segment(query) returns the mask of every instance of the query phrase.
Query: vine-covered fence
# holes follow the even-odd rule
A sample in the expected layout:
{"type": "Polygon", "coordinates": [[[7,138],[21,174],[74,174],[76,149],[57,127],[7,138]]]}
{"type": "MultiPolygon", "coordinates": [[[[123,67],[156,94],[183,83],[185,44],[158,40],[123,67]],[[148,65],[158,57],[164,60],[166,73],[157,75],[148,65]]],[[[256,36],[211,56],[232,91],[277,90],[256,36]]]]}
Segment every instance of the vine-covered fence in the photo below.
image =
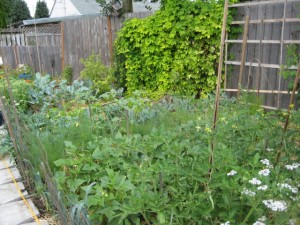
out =
{"type": "Polygon", "coordinates": [[[225,62],[226,68],[225,91],[231,96],[239,95],[240,89],[245,89],[249,92],[256,93],[260,98],[261,103],[267,108],[288,108],[290,96],[290,88],[293,81],[293,77],[285,79],[282,75],[287,71],[296,74],[297,59],[291,59],[291,55],[288,50],[292,48],[296,51],[294,54],[299,56],[300,50],[299,46],[300,42],[300,20],[298,17],[300,14],[300,0],[268,0],[270,1],[248,2],[230,5],[230,7],[237,10],[237,14],[231,24],[237,26],[241,26],[243,31],[236,40],[226,39],[227,50],[225,62]],[[289,65],[291,60],[295,60],[296,65],[289,65]]]}

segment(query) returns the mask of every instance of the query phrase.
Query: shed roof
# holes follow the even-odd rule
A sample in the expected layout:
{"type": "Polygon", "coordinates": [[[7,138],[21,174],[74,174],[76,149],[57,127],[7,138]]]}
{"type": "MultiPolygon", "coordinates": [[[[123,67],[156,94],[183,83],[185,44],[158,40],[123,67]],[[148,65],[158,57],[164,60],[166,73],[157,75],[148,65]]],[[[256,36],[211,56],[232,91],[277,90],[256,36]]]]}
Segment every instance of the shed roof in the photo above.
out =
{"type": "Polygon", "coordinates": [[[100,4],[95,1],[97,0],[70,0],[74,5],[77,10],[78,10],[80,14],[84,15],[88,14],[92,14],[99,13],[101,9],[102,8],[98,5],[100,4]]]}
{"type": "MultiPolygon", "coordinates": [[[[101,9],[102,8],[98,5],[100,4],[95,1],[97,0],[70,0],[74,5],[79,12],[79,13],[83,15],[90,14],[99,13],[101,9]]],[[[133,0],[133,12],[141,12],[150,11],[146,8],[145,7],[146,5],[151,7],[151,10],[154,11],[158,10],[160,7],[160,3],[152,3],[146,2],[148,3],[138,2],[134,2],[133,0]]]]}

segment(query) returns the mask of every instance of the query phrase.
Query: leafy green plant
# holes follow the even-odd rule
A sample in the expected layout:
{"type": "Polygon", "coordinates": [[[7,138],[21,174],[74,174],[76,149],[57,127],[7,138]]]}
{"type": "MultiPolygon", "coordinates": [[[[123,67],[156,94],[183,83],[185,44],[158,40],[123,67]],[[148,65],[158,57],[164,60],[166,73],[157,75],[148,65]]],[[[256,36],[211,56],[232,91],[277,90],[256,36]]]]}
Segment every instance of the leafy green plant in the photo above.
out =
{"type": "MultiPolygon", "coordinates": [[[[16,106],[22,111],[26,111],[28,108],[29,97],[28,95],[31,84],[23,80],[17,79],[10,77],[11,90],[13,95],[16,106]]],[[[8,103],[10,104],[10,97],[7,83],[5,78],[1,78],[0,81],[0,94],[6,98],[8,103]]]]}
{"type": "Polygon", "coordinates": [[[179,99],[174,98],[171,102],[165,101],[153,104],[145,104],[145,100],[116,98],[100,108],[95,108],[93,122],[95,138],[82,147],[69,141],[65,142],[66,157],[58,159],[55,164],[59,170],[56,174],[60,187],[69,192],[68,197],[74,204],[87,211],[92,224],[226,224],[230,223],[237,224],[284,224],[297,218],[299,194],[297,185],[300,165],[297,161],[300,150],[297,144],[299,133],[297,120],[300,112],[293,111],[294,125],[285,135],[280,125],[281,117],[274,113],[266,113],[258,107],[249,107],[245,97],[238,104],[233,100],[224,98],[220,107],[220,120],[215,134],[211,131],[212,123],[211,117],[214,106],[212,97],[200,101],[179,99]],[[213,167],[208,162],[211,142],[216,138],[215,155],[213,167]],[[278,149],[285,152],[279,164],[275,164],[278,149]],[[127,132],[127,122],[128,117],[131,125],[130,132],[127,132]],[[211,179],[207,174],[211,168],[213,172],[211,179]],[[103,131],[110,127],[115,127],[107,133],[103,131]]]}
{"type": "Polygon", "coordinates": [[[92,99],[91,95],[91,90],[89,85],[83,81],[75,80],[72,85],[68,85],[67,81],[63,80],[59,81],[51,79],[50,75],[43,76],[37,72],[33,81],[33,86],[30,90],[29,94],[30,102],[32,106],[38,109],[44,109],[50,107],[61,107],[66,102],[71,100],[78,101],[87,101],[92,99]]]}
{"type": "Polygon", "coordinates": [[[216,79],[215,72],[217,66],[216,63],[218,58],[222,16],[223,12],[223,6],[221,3],[201,1],[173,1],[165,1],[163,9],[157,12],[153,15],[143,19],[132,19],[127,21],[119,33],[115,44],[116,52],[116,63],[117,67],[116,74],[120,83],[125,85],[129,94],[133,93],[136,90],[142,90],[150,92],[162,92],[160,93],[173,92],[193,96],[204,96],[215,88],[216,79]]]}
{"type": "Polygon", "coordinates": [[[1,145],[0,152],[0,158],[13,153],[13,146],[10,140],[10,138],[6,129],[5,126],[2,125],[0,128],[0,147],[1,145]]]}
{"type": "Polygon", "coordinates": [[[80,60],[81,62],[84,66],[84,68],[80,73],[81,78],[91,80],[93,84],[92,86],[94,90],[97,94],[101,94],[111,89],[114,81],[114,79],[112,75],[112,69],[104,65],[101,60],[101,54],[97,55],[93,53],[94,54],[90,55],[87,59],[82,59],[80,60]]]}
{"type": "Polygon", "coordinates": [[[68,84],[71,84],[72,82],[73,73],[73,69],[70,65],[66,65],[64,68],[62,75],[62,79],[66,80],[68,84]]]}
{"type": "Polygon", "coordinates": [[[281,75],[286,79],[289,81],[289,89],[292,89],[293,85],[293,82],[296,75],[296,70],[294,69],[290,69],[290,67],[298,65],[300,58],[298,51],[299,52],[297,45],[293,44],[291,44],[287,46],[287,53],[285,65],[281,68],[281,75]]]}

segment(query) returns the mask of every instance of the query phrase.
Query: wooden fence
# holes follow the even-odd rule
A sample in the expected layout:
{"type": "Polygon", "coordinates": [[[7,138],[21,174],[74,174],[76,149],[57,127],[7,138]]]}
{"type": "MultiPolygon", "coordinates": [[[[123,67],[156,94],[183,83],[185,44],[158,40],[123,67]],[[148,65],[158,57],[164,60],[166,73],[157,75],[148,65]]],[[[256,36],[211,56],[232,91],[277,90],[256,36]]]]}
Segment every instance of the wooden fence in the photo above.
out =
{"type": "Polygon", "coordinates": [[[60,73],[62,67],[61,56],[60,57],[61,46],[5,46],[1,47],[1,51],[4,56],[3,60],[5,65],[9,65],[13,68],[17,68],[18,64],[26,64],[30,66],[35,72],[40,71],[54,75],[60,73]]]}
{"type": "MultiPolygon", "coordinates": [[[[296,45],[299,56],[300,50],[299,46],[300,42],[300,20],[298,17],[300,14],[300,0],[270,0],[268,1],[248,2],[229,6],[237,10],[237,14],[232,24],[243,27],[243,33],[235,40],[226,40],[228,50],[226,53],[226,76],[225,89],[230,96],[235,96],[239,94],[240,88],[255,93],[260,97],[263,105],[267,108],[288,108],[290,94],[288,86],[289,82],[293,82],[293,80],[284,79],[282,75],[282,67],[286,65],[288,56],[287,51],[288,46],[292,44],[296,45]]],[[[296,65],[292,68],[296,74],[296,65]]]]}
{"type": "Polygon", "coordinates": [[[112,61],[113,45],[117,33],[126,19],[135,18],[143,18],[152,14],[152,12],[143,12],[141,13],[131,13],[127,14],[123,17],[104,17],[98,16],[84,17],[76,19],[63,21],[59,24],[51,24],[40,26],[25,27],[22,29],[12,30],[8,29],[0,33],[0,55],[3,59],[4,64],[8,65],[12,68],[16,68],[20,64],[27,64],[36,72],[48,73],[54,75],[61,74],[64,66],[69,65],[73,68],[73,79],[78,78],[83,67],[79,60],[87,57],[93,53],[101,54],[105,65],[109,65],[112,61]]]}

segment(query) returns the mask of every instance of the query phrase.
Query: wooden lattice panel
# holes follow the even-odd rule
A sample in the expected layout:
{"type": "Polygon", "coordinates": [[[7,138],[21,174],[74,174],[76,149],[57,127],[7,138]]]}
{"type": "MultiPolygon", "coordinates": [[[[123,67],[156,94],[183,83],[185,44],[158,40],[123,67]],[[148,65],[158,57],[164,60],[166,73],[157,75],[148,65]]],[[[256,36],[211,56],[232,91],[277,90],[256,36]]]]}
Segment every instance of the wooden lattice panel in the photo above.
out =
{"type": "Polygon", "coordinates": [[[23,27],[22,31],[27,34],[29,33],[46,34],[60,34],[61,32],[61,28],[60,24],[51,24],[49,25],[29,26],[23,27]]]}

